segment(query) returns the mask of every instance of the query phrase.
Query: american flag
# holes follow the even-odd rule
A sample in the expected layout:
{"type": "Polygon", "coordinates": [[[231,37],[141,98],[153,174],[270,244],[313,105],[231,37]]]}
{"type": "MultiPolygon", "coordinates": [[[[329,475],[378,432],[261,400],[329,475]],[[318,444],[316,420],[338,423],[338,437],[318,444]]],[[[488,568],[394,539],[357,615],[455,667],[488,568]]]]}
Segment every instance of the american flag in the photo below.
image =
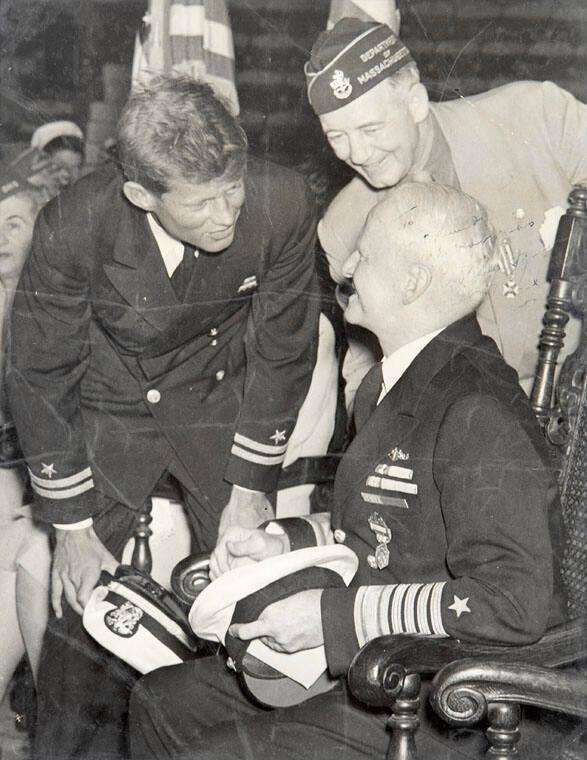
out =
{"type": "Polygon", "coordinates": [[[143,31],[137,35],[133,64],[133,81],[145,81],[154,73],[174,71],[185,73],[209,83],[230,104],[235,115],[240,113],[235,81],[234,49],[230,22],[225,0],[149,0],[149,9],[143,20],[143,31]]]}
{"type": "Polygon", "coordinates": [[[395,0],[331,0],[327,29],[331,29],[341,18],[348,17],[353,17],[358,18],[364,21],[375,21],[386,24],[391,27],[394,32],[399,33],[400,18],[399,11],[397,10],[395,0]]]}

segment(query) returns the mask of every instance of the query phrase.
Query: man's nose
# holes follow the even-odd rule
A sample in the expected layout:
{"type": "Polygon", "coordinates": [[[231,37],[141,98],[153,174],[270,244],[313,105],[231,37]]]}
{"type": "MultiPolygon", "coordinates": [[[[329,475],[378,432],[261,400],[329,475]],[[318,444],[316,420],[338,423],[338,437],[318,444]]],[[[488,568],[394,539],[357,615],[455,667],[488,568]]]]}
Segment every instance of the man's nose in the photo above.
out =
{"type": "Polygon", "coordinates": [[[3,246],[8,243],[8,237],[4,231],[5,230],[0,229],[0,246],[3,246]]]}
{"type": "Polygon", "coordinates": [[[349,153],[349,157],[350,161],[353,165],[360,166],[366,163],[370,155],[370,149],[368,143],[363,135],[350,135],[348,139],[349,153]]]}
{"type": "Polygon", "coordinates": [[[353,251],[347,258],[344,263],[342,269],[343,276],[349,279],[352,278],[360,259],[359,251],[353,251]]]}
{"type": "Polygon", "coordinates": [[[212,212],[212,221],[217,225],[229,227],[233,225],[235,214],[235,209],[224,195],[215,199],[212,212]]]}

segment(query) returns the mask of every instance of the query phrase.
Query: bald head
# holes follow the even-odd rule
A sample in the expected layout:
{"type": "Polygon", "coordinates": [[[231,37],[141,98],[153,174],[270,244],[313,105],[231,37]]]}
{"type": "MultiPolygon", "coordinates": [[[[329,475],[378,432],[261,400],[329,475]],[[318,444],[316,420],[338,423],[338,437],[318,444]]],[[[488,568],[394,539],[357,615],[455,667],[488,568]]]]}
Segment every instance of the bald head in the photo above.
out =
{"type": "Polygon", "coordinates": [[[347,320],[368,328],[378,336],[383,344],[386,338],[392,349],[434,330],[444,327],[476,309],[487,293],[495,265],[495,237],[484,208],[471,197],[454,188],[432,183],[403,183],[387,192],[385,197],[370,213],[359,241],[358,250],[345,263],[345,275],[352,277],[357,294],[351,298],[345,314],[347,320]]]}

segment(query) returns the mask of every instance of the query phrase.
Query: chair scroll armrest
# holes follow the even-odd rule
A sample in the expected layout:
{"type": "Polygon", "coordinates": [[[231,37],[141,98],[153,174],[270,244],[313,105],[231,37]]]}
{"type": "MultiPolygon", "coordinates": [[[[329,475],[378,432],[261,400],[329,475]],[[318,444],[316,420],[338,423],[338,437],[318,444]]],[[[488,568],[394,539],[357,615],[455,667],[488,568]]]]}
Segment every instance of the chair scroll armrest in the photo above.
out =
{"type": "Polygon", "coordinates": [[[511,646],[489,645],[448,638],[434,638],[411,635],[388,635],[377,638],[364,645],[354,657],[348,673],[349,687],[357,699],[372,706],[389,706],[406,673],[433,674],[449,663],[466,658],[471,658],[502,662],[524,662],[545,667],[558,667],[574,663],[587,656],[587,618],[582,617],[551,629],[537,642],[523,646],[511,646]]]}
{"type": "MultiPolygon", "coordinates": [[[[406,673],[433,674],[446,664],[454,660],[469,656],[478,651],[478,646],[448,638],[439,639],[410,635],[386,635],[372,640],[364,645],[354,657],[348,672],[349,687],[357,699],[366,704],[373,706],[389,706],[401,690],[406,673]]],[[[487,654],[492,654],[496,647],[490,647],[487,654]]]]}
{"type": "Polygon", "coordinates": [[[176,565],[173,570],[171,576],[171,586],[174,592],[181,601],[189,605],[193,603],[201,591],[211,582],[209,577],[210,557],[210,553],[196,553],[187,557],[176,565]]]}
{"type": "Polygon", "coordinates": [[[451,663],[440,670],[434,678],[430,700],[436,713],[449,724],[461,726],[475,724],[487,715],[489,705],[493,703],[510,703],[530,705],[568,714],[583,718],[587,718],[587,682],[583,674],[568,672],[521,663],[496,663],[482,662],[472,658],[451,663]]]}

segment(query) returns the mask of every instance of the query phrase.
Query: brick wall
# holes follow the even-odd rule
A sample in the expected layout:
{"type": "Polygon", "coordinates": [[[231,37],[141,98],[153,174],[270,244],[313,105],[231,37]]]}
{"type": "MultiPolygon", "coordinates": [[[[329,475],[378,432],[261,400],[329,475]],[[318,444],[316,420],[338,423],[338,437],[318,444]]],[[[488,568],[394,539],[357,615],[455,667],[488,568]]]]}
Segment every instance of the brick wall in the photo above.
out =
{"type": "MultiPolygon", "coordinates": [[[[402,37],[414,53],[432,100],[449,99],[478,92],[518,79],[551,79],[587,102],[587,0],[397,0],[402,16],[402,37]]],[[[278,160],[294,164],[309,151],[326,159],[316,122],[306,103],[302,68],[315,37],[326,23],[330,0],[229,0],[237,59],[237,83],[241,100],[242,118],[254,150],[265,151],[278,160]]]]}
{"type": "MultiPolygon", "coordinates": [[[[411,48],[433,99],[447,99],[472,94],[515,79],[551,79],[587,101],[587,0],[397,0],[402,14],[402,36],[411,48]]],[[[24,135],[53,114],[50,105],[60,108],[58,115],[72,114],[85,125],[90,101],[102,99],[102,64],[115,63],[130,65],[135,30],[147,5],[147,0],[9,0],[2,4],[0,36],[4,52],[3,90],[15,90],[11,102],[0,99],[1,121],[22,126],[24,135]],[[69,24],[56,23],[55,12],[68,13],[76,29],[73,51],[65,36],[69,24]],[[27,25],[24,8],[34,21],[34,13],[45,13],[50,21],[27,25]],[[13,7],[13,25],[7,24],[13,7]],[[55,104],[42,101],[53,97],[55,104]]],[[[237,77],[243,120],[254,150],[290,164],[297,164],[310,153],[320,165],[334,164],[330,150],[324,147],[317,120],[307,105],[304,87],[303,66],[318,32],[325,28],[330,0],[228,0],[236,49],[237,77]]]]}

